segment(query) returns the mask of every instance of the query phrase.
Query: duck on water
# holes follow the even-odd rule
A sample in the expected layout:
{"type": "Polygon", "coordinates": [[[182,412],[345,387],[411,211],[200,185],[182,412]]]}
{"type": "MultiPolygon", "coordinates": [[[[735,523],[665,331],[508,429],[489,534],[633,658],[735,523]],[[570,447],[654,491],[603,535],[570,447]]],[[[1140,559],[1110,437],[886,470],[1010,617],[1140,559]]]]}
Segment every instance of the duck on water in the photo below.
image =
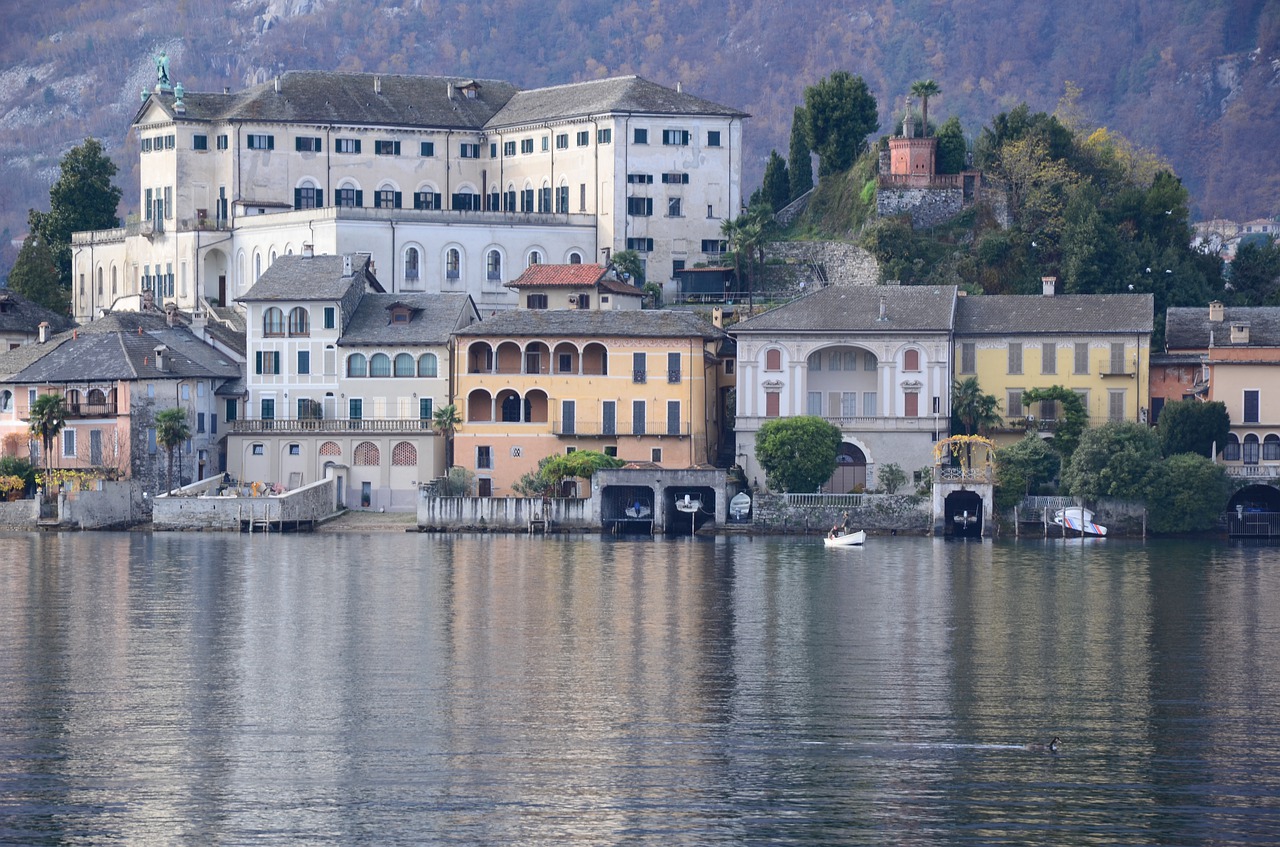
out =
{"type": "Polygon", "coordinates": [[[1059,736],[1054,736],[1051,741],[1046,744],[1042,743],[1031,743],[1026,745],[1026,750],[1033,752],[1048,753],[1057,754],[1060,741],[1059,736]]]}

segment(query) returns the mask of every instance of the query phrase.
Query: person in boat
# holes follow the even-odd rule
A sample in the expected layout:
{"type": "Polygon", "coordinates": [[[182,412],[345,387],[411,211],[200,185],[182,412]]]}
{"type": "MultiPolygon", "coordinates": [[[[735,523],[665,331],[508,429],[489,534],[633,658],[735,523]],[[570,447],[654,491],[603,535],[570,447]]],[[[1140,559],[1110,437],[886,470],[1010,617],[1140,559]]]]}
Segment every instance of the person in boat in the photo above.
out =
{"type": "Polygon", "coordinates": [[[835,524],[831,529],[828,534],[827,538],[834,539],[840,537],[842,534],[841,528],[841,524],[835,524]]]}
{"type": "Polygon", "coordinates": [[[845,511],[843,515],[843,521],[841,525],[842,530],[841,534],[846,534],[852,531],[852,523],[850,515],[848,511],[845,511]]]}
{"type": "Polygon", "coordinates": [[[1054,736],[1048,744],[1038,743],[1033,743],[1026,745],[1026,749],[1032,752],[1037,752],[1057,754],[1060,740],[1059,736],[1054,736]]]}

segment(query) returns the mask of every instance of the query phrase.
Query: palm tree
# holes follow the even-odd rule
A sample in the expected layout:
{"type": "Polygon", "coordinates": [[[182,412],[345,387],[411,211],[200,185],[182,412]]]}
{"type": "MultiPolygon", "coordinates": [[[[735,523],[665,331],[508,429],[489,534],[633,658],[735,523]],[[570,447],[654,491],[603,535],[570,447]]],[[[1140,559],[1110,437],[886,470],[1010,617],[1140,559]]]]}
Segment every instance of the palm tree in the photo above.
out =
{"type": "Polygon", "coordinates": [[[725,237],[728,249],[732,252],[733,256],[735,277],[734,276],[735,285],[741,281],[740,268],[740,259],[739,257],[742,221],[741,216],[737,219],[725,219],[721,226],[721,234],[725,237]]]}
{"type": "Polygon", "coordinates": [[[54,443],[66,424],[66,415],[67,409],[64,397],[59,394],[43,394],[31,405],[29,422],[31,432],[40,439],[44,453],[45,475],[44,489],[47,498],[50,490],[49,475],[52,468],[52,463],[54,443]]]}
{"type": "Polygon", "coordinates": [[[191,433],[186,410],[178,407],[162,410],[155,417],[157,443],[166,449],[168,456],[167,487],[169,491],[173,491],[173,471],[174,455],[177,448],[191,437],[191,433]]]}
{"type": "Polygon", "coordinates": [[[927,136],[929,131],[928,116],[928,101],[930,97],[939,95],[941,91],[939,84],[931,78],[913,83],[911,87],[911,93],[921,99],[922,108],[923,136],[927,136]]]}
{"type": "Polygon", "coordinates": [[[953,383],[952,396],[952,417],[965,429],[965,435],[984,434],[992,428],[1003,424],[1003,418],[998,414],[999,402],[995,396],[982,393],[977,377],[971,376],[961,380],[957,380],[953,383]]]}
{"type": "Polygon", "coordinates": [[[456,429],[462,422],[456,406],[450,403],[435,410],[432,417],[432,426],[445,437],[446,469],[453,466],[453,449],[452,436],[456,429]]]}

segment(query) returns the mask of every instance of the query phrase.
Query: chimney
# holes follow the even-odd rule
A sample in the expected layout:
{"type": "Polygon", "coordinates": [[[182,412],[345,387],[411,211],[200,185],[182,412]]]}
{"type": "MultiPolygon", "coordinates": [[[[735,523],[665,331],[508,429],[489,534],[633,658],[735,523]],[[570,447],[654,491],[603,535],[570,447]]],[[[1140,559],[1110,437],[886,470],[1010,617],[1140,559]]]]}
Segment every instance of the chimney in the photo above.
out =
{"type": "Polygon", "coordinates": [[[1042,295],[1046,297],[1055,297],[1056,277],[1052,276],[1046,276],[1041,278],[1042,286],[1042,295]]]}
{"type": "Polygon", "coordinates": [[[343,254],[343,277],[351,277],[353,273],[353,267],[352,256],[349,254],[343,254]]]}
{"type": "Polygon", "coordinates": [[[677,81],[676,86],[676,91],[677,93],[681,93],[683,92],[682,83],[681,81],[677,81]]]}
{"type": "Polygon", "coordinates": [[[1209,320],[1212,322],[1222,322],[1224,319],[1224,304],[1220,301],[1214,300],[1209,305],[1209,320]]]}
{"type": "Polygon", "coordinates": [[[453,99],[454,93],[454,87],[452,82],[448,82],[447,87],[447,99],[453,99]]]}
{"type": "Polygon", "coordinates": [[[280,77],[276,75],[274,83],[274,87],[275,93],[279,94],[281,91],[281,84],[280,77]]]}
{"type": "Polygon", "coordinates": [[[712,312],[712,322],[715,327],[719,328],[723,328],[723,308],[720,306],[714,306],[712,312]]]}
{"type": "Polygon", "coordinates": [[[879,301],[879,313],[878,320],[883,321],[887,320],[887,302],[885,297],[882,294],[879,301]]]}
{"type": "Polygon", "coordinates": [[[1230,329],[1230,342],[1233,344],[1248,345],[1250,334],[1250,323],[1242,321],[1232,322],[1230,329]]]}
{"type": "Polygon", "coordinates": [[[195,335],[203,339],[206,337],[207,317],[207,313],[202,309],[198,309],[192,312],[192,318],[190,328],[195,335]]]}
{"type": "Polygon", "coordinates": [[[173,327],[179,325],[178,314],[178,309],[176,303],[171,302],[166,304],[165,310],[166,316],[166,322],[168,326],[173,327]]]}
{"type": "Polygon", "coordinates": [[[303,243],[302,248],[302,256],[305,258],[314,258],[314,249],[312,243],[303,243]]]}
{"type": "Polygon", "coordinates": [[[155,365],[158,371],[168,371],[168,364],[166,356],[167,352],[167,345],[160,344],[154,348],[155,358],[155,365]]]}
{"type": "Polygon", "coordinates": [[[38,342],[42,344],[47,343],[51,326],[47,321],[44,321],[39,324],[38,328],[39,332],[38,337],[38,342]]]}
{"type": "Polygon", "coordinates": [[[230,93],[230,87],[228,86],[224,86],[223,90],[223,94],[225,95],[229,95],[230,93]]]}
{"type": "Polygon", "coordinates": [[[381,95],[382,91],[382,82],[380,76],[375,76],[374,82],[374,86],[375,94],[381,95]]]}

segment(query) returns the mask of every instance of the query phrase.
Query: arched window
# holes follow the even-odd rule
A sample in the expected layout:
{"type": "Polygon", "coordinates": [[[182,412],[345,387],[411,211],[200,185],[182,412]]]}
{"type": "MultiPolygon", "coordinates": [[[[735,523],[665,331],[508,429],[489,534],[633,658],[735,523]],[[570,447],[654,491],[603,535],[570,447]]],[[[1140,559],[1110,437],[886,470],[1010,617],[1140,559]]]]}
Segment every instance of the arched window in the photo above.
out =
{"type": "Polygon", "coordinates": [[[1223,449],[1223,457],[1224,461],[1239,461],[1241,457],[1241,445],[1236,434],[1230,433],[1223,449]]]}
{"type": "Polygon", "coordinates": [[[341,449],[338,443],[331,441],[326,441],[319,447],[319,455],[324,456],[341,456],[341,449]]]}
{"type": "Polygon", "coordinates": [[[776,348],[772,348],[766,351],[765,371],[781,371],[781,351],[776,348]]]}
{"type": "Polygon", "coordinates": [[[367,376],[367,361],[365,355],[358,353],[354,353],[348,359],[347,372],[347,376],[352,377],[363,377],[367,376]]]}
{"type": "Polygon", "coordinates": [[[394,466],[416,466],[417,462],[417,451],[415,446],[411,442],[404,441],[394,444],[392,451],[392,459],[391,464],[394,466]]]}
{"type": "Polygon", "coordinates": [[[491,249],[487,255],[487,279],[491,281],[500,281],[502,277],[502,264],[501,253],[495,249],[491,249]]]}
{"type": "Polygon", "coordinates": [[[378,466],[380,463],[380,452],[376,444],[367,441],[359,443],[353,452],[353,464],[357,466],[378,466]]]}
{"type": "Polygon", "coordinates": [[[117,275],[117,270],[114,265],[111,269],[111,294],[114,300],[118,290],[117,275]]]}
{"type": "Polygon", "coordinates": [[[582,264],[582,255],[578,252],[575,251],[570,253],[568,258],[569,264],[582,264]]]}
{"type": "Polygon", "coordinates": [[[1260,455],[1260,444],[1257,435],[1251,433],[1246,435],[1243,444],[1243,451],[1242,455],[1243,463],[1247,465],[1254,465],[1258,464],[1260,455]]]}
{"type": "Polygon", "coordinates": [[[418,358],[417,365],[417,375],[420,377],[437,377],[437,358],[435,354],[429,353],[425,353],[418,358]]]}
{"type": "Polygon", "coordinates": [[[383,353],[376,353],[370,358],[369,369],[369,377],[391,377],[391,361],[389,356],[383,353]]]}
{"type": "Polygon", "coordinates": [[[104,294],[104,270],[100,267],[97,274],[97,296],[100,301],[104,294]]]}
{"type": "Polygon", "coordinates": [[[527,266],[533,266],[541,263],[541,255],[539,251],[533,249],[528,255],[528,259],[527,266]]]}
{"type": "Polygon", "coordinates": [[[104,407],[106,404],[106,397],[104,393],[101,389],[91,389],[87,394],[87,402],[90,406],[99,407],[104,407]]]}
{"type": "Polygon", "coordinates": [[[263,318],[263,334],[269,336],[278,336],[284,334],[284,316],[282,310],[276,307],[269,307],[264,311],[263,318]]]}
{"type": "Polygon", "coordinates": [[[912,348],[905,351],[904,356],[904,370],[909,372],[918,371],[920,370],[919,350],[912,348]]]}
{"type": "Polygon", "coordinates": [[[254,258],[254,277],[255,281],[261,276],[262,270],[262,257],[260,253],[255,253],[254,258]]]}
{"type": "Polygon", "coordinates": [[[1280,461],[1280,436],[1274,434],[1270,434],[1265,437],[1262,446],[1262,459],[1265,461],[1280,461]]]}
{"type": "Polygon", "coordinates": [[[404,256],[404,277],[406,282],[419,280],[419,271],[420,257],[418,248],[411,246],[406,249],[404,256]]]}
{"type": "Polygon", "coordinates": [[[394,377],[413,377],[415,374],[415,362],[413,356],[408,353],[401,353],[396,355],[394,362],[394,377]]]}
{"type": "Polygon", "coordinates": [[[299,306],[291,309],[289,316],[289,335],[295,335],[304,336],[309,335],[309,315],[308,310],[304,307],[299,306]]]}
{"type": "Polygon", "coordinates": [[[455,280],[460,278],[460,251],[455,248],[450,248],[446,254],[446,278],[455,280]]]}

